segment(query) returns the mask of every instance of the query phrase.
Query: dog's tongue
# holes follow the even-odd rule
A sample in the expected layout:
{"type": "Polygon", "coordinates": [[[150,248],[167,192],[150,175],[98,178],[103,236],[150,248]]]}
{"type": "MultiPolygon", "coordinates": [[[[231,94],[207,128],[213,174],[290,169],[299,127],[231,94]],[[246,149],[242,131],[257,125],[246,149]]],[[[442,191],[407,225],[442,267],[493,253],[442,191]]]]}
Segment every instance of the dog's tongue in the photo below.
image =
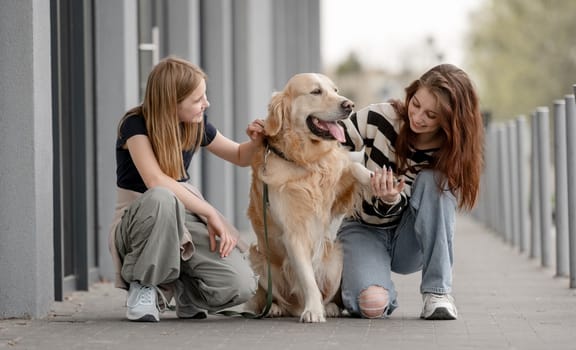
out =
{"type": "Polygon", "coordinates": [[[317,118],[313,118],[313,122],[316,126],[318,128],[326,131],[329,132],[332,137],[338,141],[342,143],[346,141],[344,131],[342,127],[336,122],[332,121],[333,122],[324,121],[317,118]]]}
{"type": "Polygon", "coordinates": [[[326,123],[326,125],[331,135],[338,141],[342,143],[346,141],[344,131],[342,127],[336,122],[331,122],[333,123],[326,123]]]}

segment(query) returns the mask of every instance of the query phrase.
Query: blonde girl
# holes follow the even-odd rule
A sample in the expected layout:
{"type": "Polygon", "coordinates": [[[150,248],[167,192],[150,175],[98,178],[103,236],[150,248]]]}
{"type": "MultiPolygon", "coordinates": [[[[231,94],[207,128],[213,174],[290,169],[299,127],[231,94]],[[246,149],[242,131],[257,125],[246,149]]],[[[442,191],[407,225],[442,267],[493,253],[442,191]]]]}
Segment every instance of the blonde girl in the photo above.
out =
{"type": "Polygon", "coordinates": [[[159,309],[165,309],[174,295],[176,306],[176,315],[181,318],[206,318],[206,311],[215,311],[242,303],[251,297],[255,289],[255,278],[243,254],[237,249],[238,237],[217,210],[202,198],[201,194],[189,184],[188,168],[194,154],[202,147],[219,157],[238,166],[248,166],[255,149],[262,141],[262,125],[260,120],[252,122],[246,130],[250,140],[240,144],[225,137],[206,119],[205,111],[210,106],[206,94],[206,75],[199,67],[185,60],[169,57],[157,64],[149,75],[142,104],[128,111],[119,123],[116,147],[118,201],[116,209],[116,218],[110,235],[110,248],[117,267],[116,286],[128,289],[126,318],[133,321],[159,321],[159,309]]]}

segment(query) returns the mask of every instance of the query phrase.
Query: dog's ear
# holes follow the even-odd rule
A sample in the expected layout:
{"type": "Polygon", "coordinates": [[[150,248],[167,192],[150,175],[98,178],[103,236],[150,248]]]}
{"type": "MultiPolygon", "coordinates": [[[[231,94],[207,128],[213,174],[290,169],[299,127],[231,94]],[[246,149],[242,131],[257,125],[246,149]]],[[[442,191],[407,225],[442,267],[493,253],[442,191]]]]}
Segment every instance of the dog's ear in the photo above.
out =
{"type": "Polygon", "coordinates": [[[284,93],[280,92],[275,92],[272,97],[268,106],[268,116],[265,122],[265,131],[268,136],[274,136],[279,133],[282,128],[284,117],[285,114],[290,112],[287,110],[290,106],[286,102],[286,98],[284,93]]]}

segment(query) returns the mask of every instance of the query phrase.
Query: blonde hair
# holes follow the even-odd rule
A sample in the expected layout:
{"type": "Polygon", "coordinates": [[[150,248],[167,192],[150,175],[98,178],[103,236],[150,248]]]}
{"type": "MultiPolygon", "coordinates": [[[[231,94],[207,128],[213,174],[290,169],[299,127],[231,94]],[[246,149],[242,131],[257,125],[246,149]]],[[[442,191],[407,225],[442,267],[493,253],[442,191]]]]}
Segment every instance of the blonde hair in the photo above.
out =
{"type": "Polygon", "coordinates": [[[159,62],[152,70],[148,76],[145,94],[142,104],[128,111],[124,116],[120,124],[128,117],[134,115],[140,115],[144,117],[148,134],[154,153],[163,172],[174,179],[179,180],[186,177],[182,154],[183,150],[196,150],[200,145],[204,131],[204,123],[182,123],[178,116],[178,104],[191,94],[207,76],[201,68],[185,60],[174,57],[168,57],[159,62]]]}

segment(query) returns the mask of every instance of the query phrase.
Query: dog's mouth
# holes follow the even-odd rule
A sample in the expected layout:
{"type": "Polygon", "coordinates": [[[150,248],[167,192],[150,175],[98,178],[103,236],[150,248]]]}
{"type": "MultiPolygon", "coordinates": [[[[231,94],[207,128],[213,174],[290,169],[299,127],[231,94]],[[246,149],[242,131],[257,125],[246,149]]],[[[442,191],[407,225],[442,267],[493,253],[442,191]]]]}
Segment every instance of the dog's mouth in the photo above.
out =
{"type": "Polygon", "coordinates": [[[342,143],[345,142],[345,137],[343,128],[335,121],[327,121],[321,120],[311,115],[307,117],[306,122],[309,129],[313,134],[324,139],[331,140],[336,140],[342,143]]]}

